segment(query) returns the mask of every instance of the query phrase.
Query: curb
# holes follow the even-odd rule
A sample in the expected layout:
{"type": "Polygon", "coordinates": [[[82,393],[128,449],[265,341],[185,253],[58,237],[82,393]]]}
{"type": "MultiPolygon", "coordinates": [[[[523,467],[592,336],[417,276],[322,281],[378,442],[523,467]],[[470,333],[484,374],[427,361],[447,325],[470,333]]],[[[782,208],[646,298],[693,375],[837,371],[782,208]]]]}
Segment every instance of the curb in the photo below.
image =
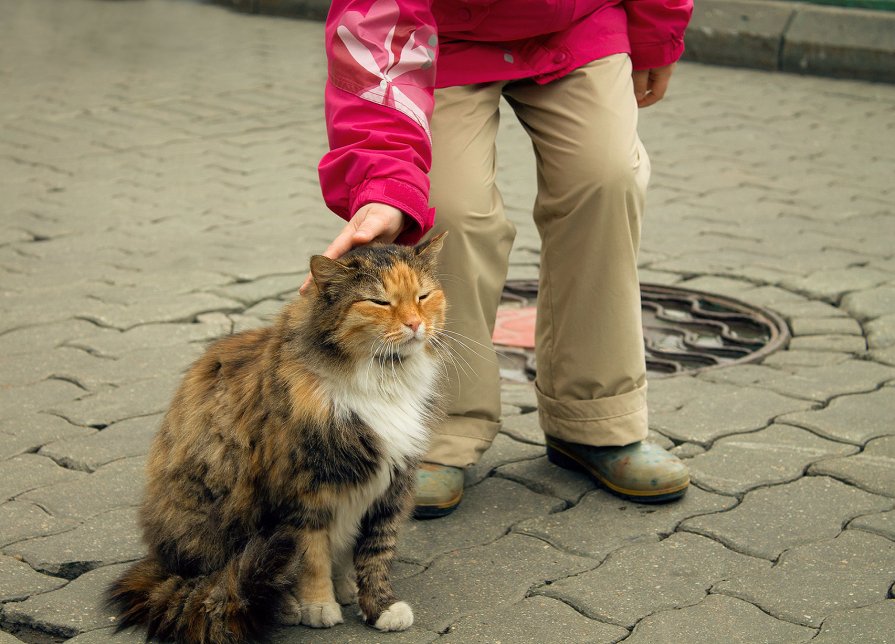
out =
{"type": "MultiPolygon", "coordinates": [[[[686,34],[686,49],[683,59],[694,62],[823,76],[895,83],[895,12],[831,7],[794,2],[754,0],[697,0],[692,21],[686,34]]],[[[324,21],[330,4],[329,0],[212,0],[244,12],[324,21]]]]}

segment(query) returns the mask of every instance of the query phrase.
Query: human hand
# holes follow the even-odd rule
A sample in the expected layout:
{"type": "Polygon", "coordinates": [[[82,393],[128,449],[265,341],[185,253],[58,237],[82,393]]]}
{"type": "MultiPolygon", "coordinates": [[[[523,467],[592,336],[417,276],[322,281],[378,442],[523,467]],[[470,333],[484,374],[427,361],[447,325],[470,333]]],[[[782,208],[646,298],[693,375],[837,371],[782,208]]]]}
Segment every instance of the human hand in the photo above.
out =
{"type": "Polygon", "coordinates": [[[632,74],[635,96],[639,108],[643,108],[654,104],[661,100],[665,95],[675,64],[651,69],[635,70],[632,74]]]}
{"type": "MultiPolygon", "coordinates": [[[[353,248],[372,242],[392,243],[405,227],[405,215],[398,209],[382,203],[368,203],[360,208],[322,254],[331,259],[337,259],[353,248]]],[[[301,294],[305,294],[312,281],[313,276],[309,275],[299,290],[301,294]]]]}

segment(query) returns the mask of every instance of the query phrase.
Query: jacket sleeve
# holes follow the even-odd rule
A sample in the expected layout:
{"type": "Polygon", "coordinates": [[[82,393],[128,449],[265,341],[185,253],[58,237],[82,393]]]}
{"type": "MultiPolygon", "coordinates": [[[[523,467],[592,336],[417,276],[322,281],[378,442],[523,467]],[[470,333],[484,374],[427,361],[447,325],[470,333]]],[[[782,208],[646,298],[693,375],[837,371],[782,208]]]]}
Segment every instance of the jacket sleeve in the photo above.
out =
{"type": "Polygon", "coordinates": [[[625,0],[624,5],[628,20],[628,31],[632,52],[631,56],[634,69],[648,69],[665,66],[675,62],[680,58],[684,50],[684,33],[693,11],[693,0],[625,0]]]}
{"type": "Polygon", "coordinates": [[[408,216],[409,223],[396,242],[414,244],[433,226],[434,210],[428,207],[429,191],[428,171],[431,165],[431,144],[429,126],[433,103],[437,38],[428,0],[333,0],[326,25],[326,46],[328,61],[328,78],[325,91],[325,114],[330,150],[322,159],[318,167],[321,186],[326,203],[335,213],[348,221],[361,206],[371,202],[381,202],[398,208],[408,216]]]}

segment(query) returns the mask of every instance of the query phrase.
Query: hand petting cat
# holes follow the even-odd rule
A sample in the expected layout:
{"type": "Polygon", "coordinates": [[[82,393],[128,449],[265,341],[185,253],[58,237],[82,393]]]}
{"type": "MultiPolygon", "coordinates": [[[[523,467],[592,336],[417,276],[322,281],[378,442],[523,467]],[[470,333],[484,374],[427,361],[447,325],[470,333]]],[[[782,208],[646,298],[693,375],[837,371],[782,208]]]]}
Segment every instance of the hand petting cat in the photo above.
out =
{"type": "MultiPolygon", "coordinates": [[[[333,241],[322,254],[331,259],[337,259],[353,248],[372,242],[392,243],[403,229],[406,222],[404,213],[392,206],[380,203],[368,203],[360,208],[333,241]]],[[[312,281],[310,274],[299,289],[301,294],[305,294],[312,281]]]]}

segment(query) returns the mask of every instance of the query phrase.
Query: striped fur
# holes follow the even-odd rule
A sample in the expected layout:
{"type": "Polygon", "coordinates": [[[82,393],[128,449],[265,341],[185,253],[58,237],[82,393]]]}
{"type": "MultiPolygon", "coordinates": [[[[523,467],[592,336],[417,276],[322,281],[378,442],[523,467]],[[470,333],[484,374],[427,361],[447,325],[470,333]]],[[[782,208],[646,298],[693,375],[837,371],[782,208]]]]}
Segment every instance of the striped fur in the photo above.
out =
{"type": "Polygon", "coordinates": [[[412,621],[411,609],[396,599],[388,576],[399,528],[411,509],[415,468],[426,447],[429,429],[438,417],[439,365],[433,339],[444,326],[445,301],[433,266],[441,238],[413,249],[394,246],[363,247],[334,262],[318,255],[312,259],[313,292],[288,304],[273,326],[236,334],[213,344],[189,370],[174,397],[150,452],[141,522],[150,553],[110,586],[108,598],[119,614],[118,628],[142,625],[150,635],[177,642],[231,644],[263,638],[280,615],[284,621],[322,627],[342,621],[335,590],[344,602],[356,576],[358,603],[368,623],[386,631],[406,628],[412,621]]]}

